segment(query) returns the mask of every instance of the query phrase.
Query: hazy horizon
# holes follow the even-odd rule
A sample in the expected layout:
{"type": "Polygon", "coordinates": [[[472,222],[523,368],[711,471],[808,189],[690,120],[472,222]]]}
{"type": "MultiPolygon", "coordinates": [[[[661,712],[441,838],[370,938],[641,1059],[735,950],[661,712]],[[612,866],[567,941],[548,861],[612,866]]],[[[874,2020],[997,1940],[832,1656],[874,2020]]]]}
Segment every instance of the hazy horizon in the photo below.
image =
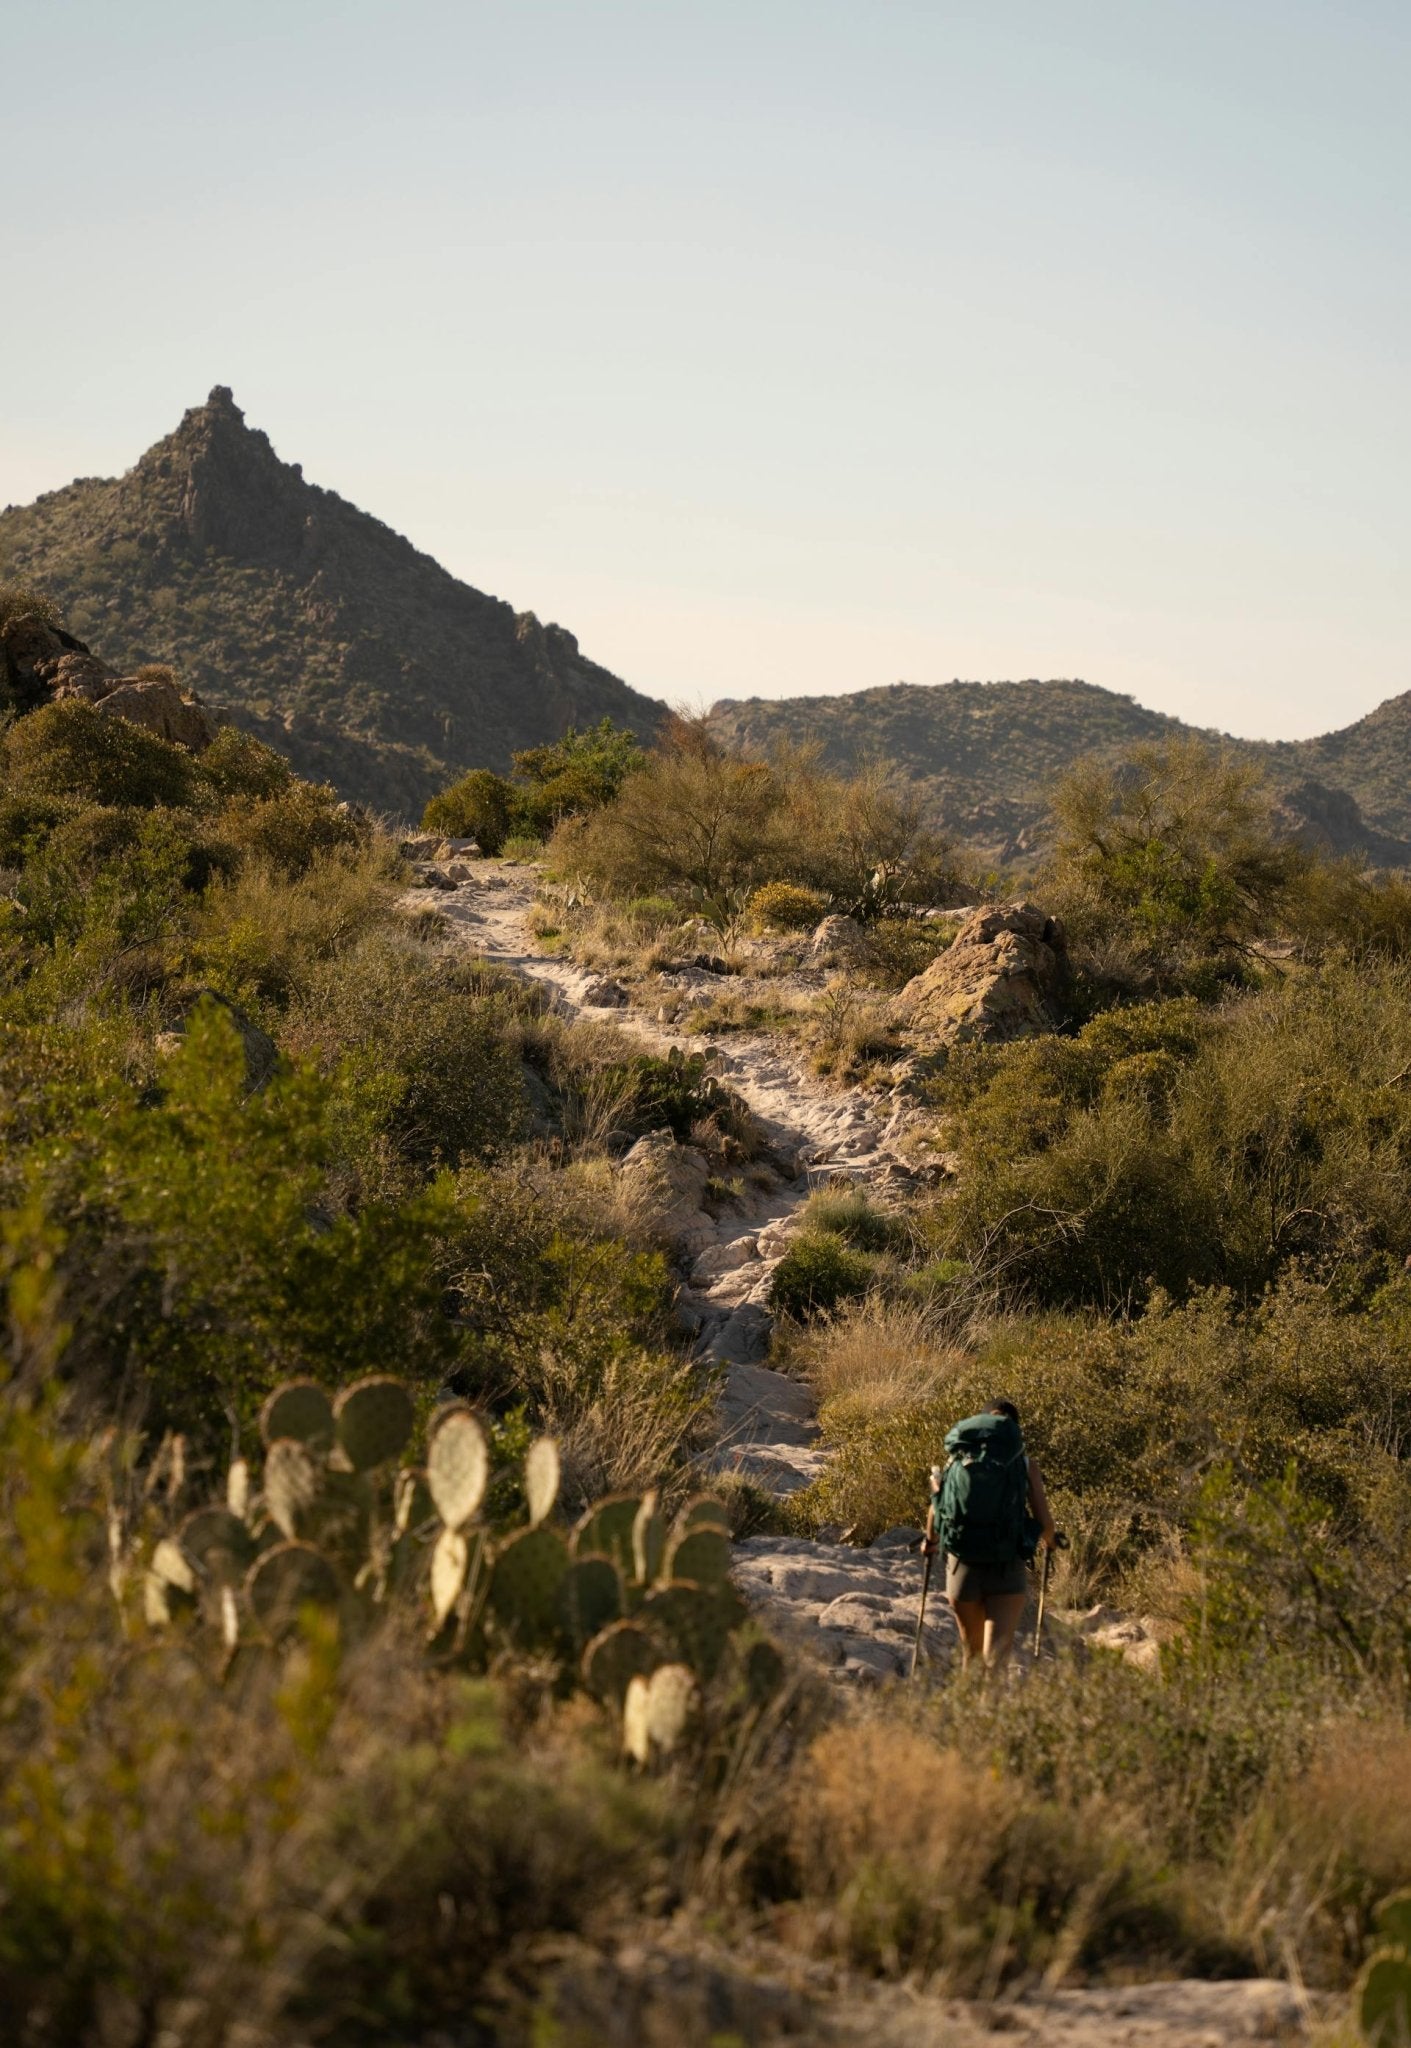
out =
{"type": "Polygon", "coordinates": [[[80,475],[120,474],[220,382],[287,460],[396,528],[466,581],[575,631],[585,652],[643,691],[673,701],[839,693],[893,683],[1076,676],[1205,726],[1270,739],[1340,728],[1407,686],[1407,262],[1405,93],[1411,19],[1389,5],[1075,6],[837,8],[713,5],[251,5],[229,19],[155,0],[118,12],[61,0],[10,25],[12,73],[52,82],[11,109],[7,414],[0,426],[0,502],[25,502],[80,475]]]}

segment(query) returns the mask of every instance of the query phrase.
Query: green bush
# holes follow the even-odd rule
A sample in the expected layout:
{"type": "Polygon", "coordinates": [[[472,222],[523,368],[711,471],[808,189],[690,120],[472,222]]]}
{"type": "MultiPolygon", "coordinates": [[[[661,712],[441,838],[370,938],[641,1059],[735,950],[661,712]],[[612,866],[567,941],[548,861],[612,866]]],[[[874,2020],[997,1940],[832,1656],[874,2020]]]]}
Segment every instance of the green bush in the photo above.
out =
{"type": "Polygon", "coordinates": [[[291,780],[287,786],[263,797],[234,797],[227,801],[220,814],[220,832],[247,855],[290,877],[302,876],[316,860],[343,850],[354,851],[370,836],[340,804],[333,788],[291,780]]]}
{"type": "Polygon", "coordinates": [[[770,1294],[771,1306],[780,1313],[802,1319],[834,1309],[844,1301],[864,1295],[873,1284],[877,1272],[869,1256],[851,1248],[841,1236],[826,1230],[807,1230],[795,1238],[773,1272],[770,1294]]]}
{"type": "Polygon", "coordinates": [[[877,1204],[863,1188],[836,1185],[813,1191],[805,1206],[803,1218],[806,1232],[830,1234],[863,1251],[878,1252],[905,1248],[911,1241],[911,1230],[902,1216],[877,1204]]]}
{"type": "Polygon", "coordinates": [[[11,726],[0,738],[0,774],[12,798],[70,797],[86,804],[191,807],[199,786],[195,757],[122,718],[104,718],[91,704],[74,699],[45,706],[11,726]]]}
{"type": "Polygon", "coordinates": [[[232,724],[221,727],[211,743],[198,758],[197,775],[222,801],[234,798],[266,800],[286,792],[294,780],[291,764],[274,750],[232,724]]]}
{"type": "Polygon", "coordinates": [[[751,924],[755,930],[795,931],[812,930],[824,915],[827,907],[826,899],[817,892],[786,882],[770,882],[755,890],[749,899],[747,907],[751,924]]]}
{"type": "Polygon", "coordinates": [[[930,1212],[937,1252],[995,1269],[1042,1301],[1123,1306],[1160,1286],[1174,1293],[1218,1282],[1252,1295],[1299,1260],[1376,1269],[1411,1252],[1411,1097],[1393,1079],[1411,1065],[1411,995],[1404,966],[1373,960],[1358,968],[1330,965],[1209,1013],[1188,1000],[1107,1013],[1075,1037],[956,1052],[936,1094],[960,1171],[930,1212]]]}
{"type": "Polygon", "coordinates": [[[518,790],[508,780],[485,769],[473,769],[447,790],[431,798],[424,810],[422,824],[425,830],[439,832],[449,837],[474,839],[485,855],[498,856],[508,836],[521,830],[525,821],[518,790]]]}

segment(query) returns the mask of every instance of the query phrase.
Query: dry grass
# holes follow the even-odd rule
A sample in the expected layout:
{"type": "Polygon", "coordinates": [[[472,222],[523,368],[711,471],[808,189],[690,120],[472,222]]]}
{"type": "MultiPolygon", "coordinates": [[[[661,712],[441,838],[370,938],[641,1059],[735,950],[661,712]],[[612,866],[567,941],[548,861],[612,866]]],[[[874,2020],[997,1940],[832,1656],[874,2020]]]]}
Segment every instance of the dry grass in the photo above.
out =
{"type": "Polygon", "coordinates": [[[832,1319],[807,1327],[793,1342],[790,1363],[810,1381],[821,1404],[844,1404],[859,1415],[879,1415],[912,1407],[939,1397],[966,1363],[963,1349],[940,1333],[934,1315],[917,1304],[873,1299],[847,1304],[832,1319]]]}

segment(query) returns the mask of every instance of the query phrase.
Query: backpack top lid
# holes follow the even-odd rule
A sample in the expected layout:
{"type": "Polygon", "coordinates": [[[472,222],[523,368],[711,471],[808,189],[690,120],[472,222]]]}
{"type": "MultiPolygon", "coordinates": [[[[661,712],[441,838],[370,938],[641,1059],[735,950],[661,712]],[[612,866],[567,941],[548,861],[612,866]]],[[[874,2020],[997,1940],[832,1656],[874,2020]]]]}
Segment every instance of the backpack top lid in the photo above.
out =
{"type": "Polygon", "coordinates": [[[968,1460],[981,1459],[1007,1463],[1024,1454],[1024,1441],[1020,1425],[1009,1416],[986,1412],[962,1420],[951,1429],[945,1439],[945,1449],[952,1456],[968,1460]]]}

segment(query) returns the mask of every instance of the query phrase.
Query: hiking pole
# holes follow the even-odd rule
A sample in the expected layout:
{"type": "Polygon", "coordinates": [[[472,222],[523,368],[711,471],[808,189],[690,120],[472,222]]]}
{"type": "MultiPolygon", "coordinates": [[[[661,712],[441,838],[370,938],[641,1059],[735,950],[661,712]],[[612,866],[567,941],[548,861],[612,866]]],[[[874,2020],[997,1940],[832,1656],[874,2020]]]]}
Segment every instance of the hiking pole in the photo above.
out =
{"type": "Polygon", "coordinates": [[[934,1556],[934,1550],[924,1549],[924,1561],[923,1582],[917,1628],[909,1677],[914,1680],[916,1675],[923,1637],[926,1603],[934,1556]]]}
{"type": "Polygon", "coordinates": [[[917,1627],[909,1677],[915,1680],[923,1638],[926,1604],[935,1551],[939,1544],[939,1520],[937,1512],[937,1503],[942,1481],[941,1468],[933,1466],[930,1472],[932,1511],[928,1519],[931,1526],[930,1533],[922,1539],[924,1560],[923,1581],[917,1627]],[[928,1542],[932,1547],[927,1550],[928,1542]]]}
{"type": "Polygon", "coordinates": [[[1040,1653],[1043,1623],[1054,1548],[1063,1549],[1068,1547],[1068,1539],[1060,1533],[1055,1535],[1054,1547],[1044,1545],[1044,1558],[1034,1638],[1034,1657],[1038,1657],[1040,1653]]]}

